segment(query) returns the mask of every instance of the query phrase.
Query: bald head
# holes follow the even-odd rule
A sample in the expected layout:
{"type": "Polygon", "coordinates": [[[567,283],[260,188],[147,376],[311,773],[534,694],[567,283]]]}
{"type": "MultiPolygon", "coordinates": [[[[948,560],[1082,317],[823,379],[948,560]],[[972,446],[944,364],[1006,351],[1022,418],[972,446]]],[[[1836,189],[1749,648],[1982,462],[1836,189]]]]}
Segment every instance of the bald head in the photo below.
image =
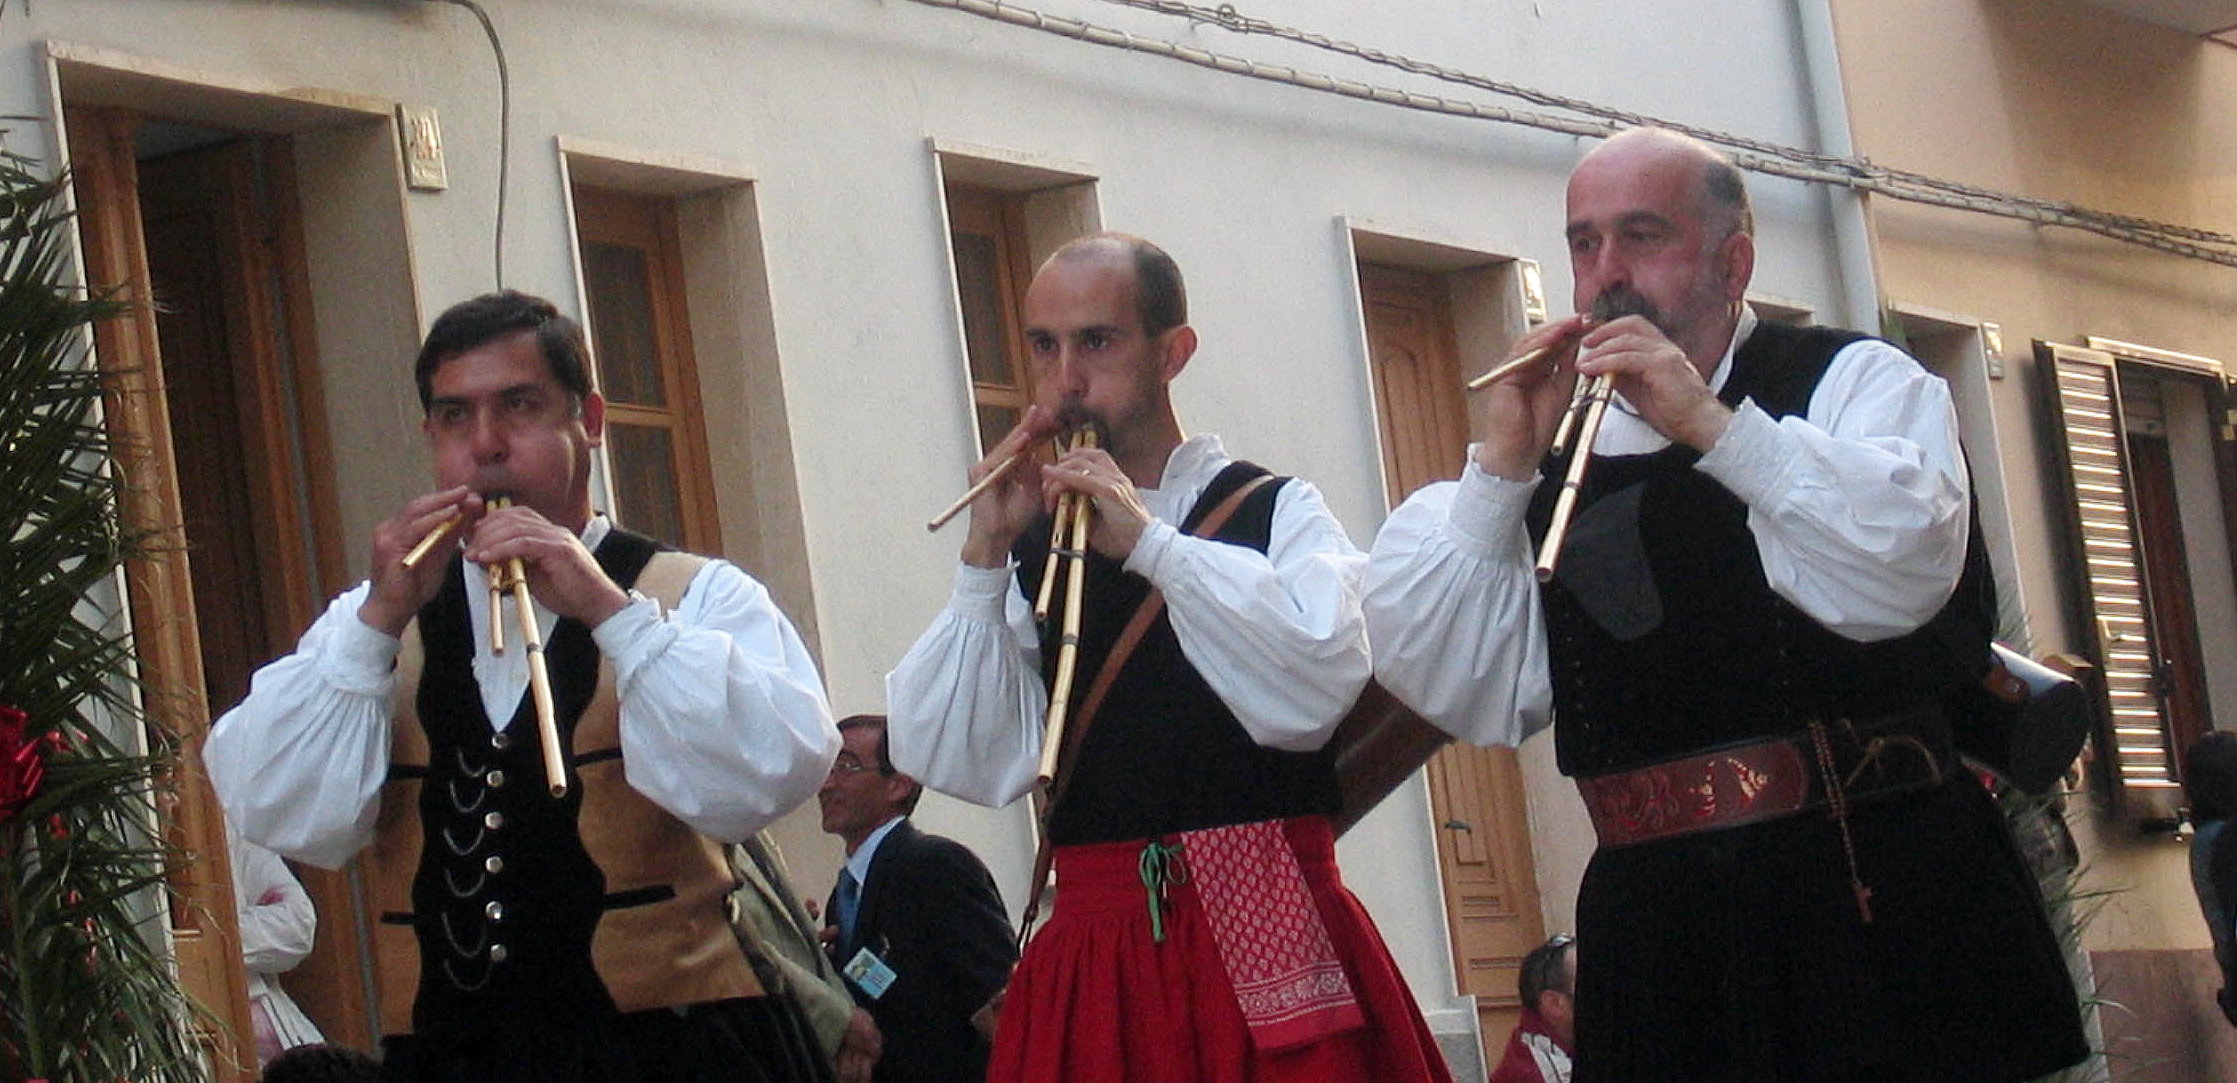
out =
{"type": "Polygon", "coordinates": [[[1624,312],[1643,316],[1686,352],[1706,376],[1728,348],[1754,267],[1753,222],[1742,177],[1726,156],[1700,141],[1668,130],[1633,129],[1613,136],[1582,159],[1570,175],[1567,192],[1567,233],[1577,311],[1624,312]]]}
{"type": "Polygon", "coordinates": [[[1144,333],[1154,337],[1188,322],[1186,287],[1175,261],[1162,248],[1142,237],[1118,232],[1101,232],[1074,239],[1056,250],[1043,264],[1043,269],[1058,264],[1106,262],[1127,265],[1132,273],[1136,305],[1144,333]]]}
{"type": "Polygon", "coordinates": [[[1753,237],[1754,223],[1743,174],[1727,155],[1701,140],[1662,128],[1631,128],[1615,134],[1585,156],[1571,174],[1571,183],[1606,172],[1681,176],[1693,195],[1699,212],[1712,239],[1738,232],[1753,237]]]}

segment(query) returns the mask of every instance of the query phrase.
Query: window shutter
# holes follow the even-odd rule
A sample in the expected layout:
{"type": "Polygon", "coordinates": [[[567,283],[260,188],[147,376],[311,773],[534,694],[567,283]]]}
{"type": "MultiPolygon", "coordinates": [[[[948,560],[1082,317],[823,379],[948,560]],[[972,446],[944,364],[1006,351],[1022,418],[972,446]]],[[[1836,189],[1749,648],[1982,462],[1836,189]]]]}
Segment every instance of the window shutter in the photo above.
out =
{"type": "Polygon", "coordinates": [[[2037,341],[2036,349],[2059,454],[2054,456],[2067,499],[2067,520],[2081,609],[2078,635],[2103,672],[2098,747],[2114,805],[2125,819],[2171,820],[2182,801],[2157,663],[2158,656],[2131,501],[2116,358],[2103,351],[2037,341]]]}

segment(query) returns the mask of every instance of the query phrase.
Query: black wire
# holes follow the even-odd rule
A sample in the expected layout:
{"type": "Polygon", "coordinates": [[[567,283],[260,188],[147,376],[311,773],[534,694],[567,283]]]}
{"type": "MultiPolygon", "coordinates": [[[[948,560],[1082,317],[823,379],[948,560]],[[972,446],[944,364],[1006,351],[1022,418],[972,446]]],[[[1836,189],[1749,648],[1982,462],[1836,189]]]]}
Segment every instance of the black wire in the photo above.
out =
{"type": "Polygon", "coordinates": [[[498,34],[489,16],[476,0],[441,0],[469,10],[479,21],[492,48],[499,78],[500,104],[499,163],[496,189],[493,261],[496,289],[504,289],[503,254],[510,157],[510,79],[506,55],[498,34]]]}
{"type": "Polygon", "coordinates": [[[2228,266],[2237,266],[2237,236],[1986,188],[1878,165],[1867,159],[1834,156],[1620,110],[1507,83],[1242,15],[1230,2],[1213,9],[1181,0],[1102,0],[1109,4],[1181,17],[1246,35],[1263,35],[1593,118],[1589,121],[1436,98],[1278,67],[1070,19],[1053,17],[1003,0],[912,0],[1109,47],[1141,51],[1229,73],[1268,79],[1274,71],[1289,76],[1276,81],[1384,104],[1528,126],[1576,135],[1605,136],[1620,127],[1652,125],[1733,149],[1735,165],[1751,171],[1881,194],[1900,200],[2080,230],[2175,255],[2228,266]]]}

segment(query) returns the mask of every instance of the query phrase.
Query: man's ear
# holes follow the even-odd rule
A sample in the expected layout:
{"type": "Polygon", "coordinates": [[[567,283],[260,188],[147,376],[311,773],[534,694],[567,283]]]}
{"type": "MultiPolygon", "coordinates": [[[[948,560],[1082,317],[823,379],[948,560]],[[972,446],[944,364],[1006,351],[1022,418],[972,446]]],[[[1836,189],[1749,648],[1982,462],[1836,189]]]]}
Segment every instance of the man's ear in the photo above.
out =
{"type": "Polygon", "coordinates": [[[1198,347],[1198,336],[1191,326],[1182,324],[1165,332],[1160,361],[1160,375],[1164,381],[1170,383],[1182,372],[1198,347]]]}
{"type": "Polygon", "coordinates": [[[887,789],[887,804],[897,810],[906,804],[911,795],[920,789],[920,783],[910,776],[897,772],[885,778],[887,789]]]}
{"type": "Polygon", "coordinates": [[[1751,281],[1755,260],[1755,251],[1752,235],[1739,230],[1735,230],[1719,244],[1718,257],[1720,279],[1727,300],[1736,302],[1744,299],[1747,288],[1751,281]]]}
{"type": "Polygon", "coordinates": [[[593,448],[602,446],[604,421],[606,402],[600,393],[594,390],[584,395],[582,402],[580,417],[588,440],[588,445],[593,448]]]}

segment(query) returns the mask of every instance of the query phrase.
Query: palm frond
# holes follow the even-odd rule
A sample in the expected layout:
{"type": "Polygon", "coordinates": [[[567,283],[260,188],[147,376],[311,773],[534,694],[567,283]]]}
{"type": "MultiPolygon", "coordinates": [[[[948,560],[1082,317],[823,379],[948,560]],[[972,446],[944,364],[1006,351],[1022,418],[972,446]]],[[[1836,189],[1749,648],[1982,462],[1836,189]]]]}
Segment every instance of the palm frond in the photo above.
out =
{"type": "Polygon", "coordinates": [[[128,1079],[183,1083],[207,1079],[192,1032],[202,1015],[177,982],[162,923],[170,907],[165,874],[177,857],[155,830],[159,780],[167,777],[172,744],[157,734],[147,755],[123,748],[112,727],[145,728],[131,674],[132,649],[94,604],[136,542],[119,524],[110,444],[97,418],[104,382],[88,358],[89,326],[119,309],[112,300],[69,287],[64,181],[43,175],[34,162],[0,153],[0,703],[26,712],[28,738],[47,743],[44,783],[18,814],[0,821],[0,1078],[39,1077],[85,1083],[128,1079]]]}

